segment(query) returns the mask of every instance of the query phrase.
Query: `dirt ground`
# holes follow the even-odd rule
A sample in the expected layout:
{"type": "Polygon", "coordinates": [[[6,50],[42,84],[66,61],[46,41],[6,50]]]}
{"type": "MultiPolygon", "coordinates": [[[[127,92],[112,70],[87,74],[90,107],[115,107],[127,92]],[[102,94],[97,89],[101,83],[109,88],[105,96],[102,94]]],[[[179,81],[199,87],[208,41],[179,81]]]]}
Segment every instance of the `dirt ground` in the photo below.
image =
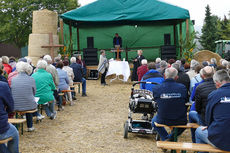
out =
{"type": "MultiPolygon", "coordinates": [[[[20,151],[23,153],[158,153],[162,152],[156,148],[155,136],[150,135],[140,135],[129,133],[128,139],[123,139],[123,126],[128,116],[128,106],[131,86],[131,82],[125,83],[116,80],[111,83],[110,84],[108,79],[109,86],[101,86],[99,80],[87,80],[87,91],[88,97],[81,97],[79,93],[74,106],[65,106],[65,111],[58,112],[56,120],[51,120],[46,117],[42,122],[34,125],[36,131],[31,133],[25,132],[23,136],[20,136],[20,151]]],[[[187,132],[182,135],[188,135],[188,130],[187,132]]]]}

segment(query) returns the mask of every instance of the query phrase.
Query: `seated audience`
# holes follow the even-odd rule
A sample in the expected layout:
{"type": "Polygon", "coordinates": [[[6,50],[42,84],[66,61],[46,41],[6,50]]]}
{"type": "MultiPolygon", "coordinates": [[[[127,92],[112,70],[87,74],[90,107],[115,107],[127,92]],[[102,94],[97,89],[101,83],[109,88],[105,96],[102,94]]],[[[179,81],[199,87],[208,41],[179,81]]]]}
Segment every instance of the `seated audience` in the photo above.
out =
{"type": "MultiPolygon", "coordinates": [[[[154,101],[157,103],[158,109],[157,115],[152,119],[152,125],[157,132],[159,134],[162,141],[168,140],[172,140],[174,136],[175,131],[172,131],[171,134],[168,134],[164,127],[157,127],[155,126],[155,122],[160,124],[171,125],[183,125],[187,124],[187,110],[185,104],[187,101],[187,91],[186,87],[182,84],[175,81],[177,79],[177,75],[178,73],[176,69],[171,67],[172,68],[167,68],[165,71],[165,78],[166,80],[160,85],[154,86],[153,89],[154,101]]],[[[182,134],[185,129],[178,128],[178,135],[182,134]]]]}
{"type": "Polygon", "coordinates": [[[8,74],[12,72],[12,68],[9,64],[9,58],[6,56],[2,56],[2,61],[4,68],[4,69],[6,72],[8,74]]]}
{"type": "Polygon", "coordinates": [[[170,68],[172,64],[176,62],[175,59],[169,59],[168,62],[170,68]]]}
{"type": "Polygon", "coordinates": [[[2,144],[0,144],[0,152],[3,153],[19,153],[19,136],[18,131],[15,126],[8,122],[8,113],[9,113],[13,112],[14,108],[14,103],[9,86],[7,83],[0,81],[0,121],[0,140],[3,140],[12,137],[13,139],[6,144],[8,145],[2,144]]]}
{"type": "MultiPolygon", "coordinates": [[[[148,64],[148,67],[149,71],[144,74],[141,81],[148,82],[152,82],[156,83],[161,84],[164,80],[163,76],[157,71],[154,69],[156,69],[155,64],[156,63],[152,62],[148,64]]],[[[141,89],[145,89],[151,91],[152,91],[152,90],[155,85],[153,84],[149,84],[141,83],[140,86],[141,89]]]]}
{"type": "Polygon", "coordinates": [[[210,65],[209,66],[216,68],[217,66],[217,62],[216,58],[211,58],[210,61],[210,65]]]}
{"type": "Polygon", "coordinates": [[[13,56],[9,58],[9,64],[12,68],[12,72],[14,72],[16,69],[16,61],[15,56],[14,58],[13,56]]]}
{"type": "MultiPolygon", "coordinates": [[[[16,69],[18,73],[18,75],[12,79],[12,81],[11,88],[14,101],[14,111],[24,111],[35,110],[37,107],[37,103],[35,102],[35,98],[36,88],[35,81],[30,75],[32,72],[32,68],[28,63],[22,62],[18,62],[16,65],[16,69]]],[[[45,117],[37,113],[26,113],[26,118],[27,122],[28,132],[31,132],[35,130],[33,126],[33,116],[37,116],[38,119],[41,119],[45,117]]]]}
{"type": "Polygon", "coordinates": [[[53,92],[55,89],[55,85],[51,74],[46,71],[47,63],[45,60],[39,60],[37,64],[37,72],[36,72],[31,76],[34,78],[36,86],[36,92],[35,97],[39,97],[40,98],[38,102],[38,104],[41,104],[45,110],[46,113],[49,118],[53,120],[54,119],[56,118],[57,113],[54,109],[54,99],[53,92]]]}
{"type": "Polygon", "coordinates": [[[76,57],[73,57],[70,59],[71,63],[70,67],[73,69],[74,75],[75,76],[73,81],[76,82],[82,82],[82,96],[87,96],[86,91],[86,80],[83,76],[83,72],[82,67],[81,65],[76,63],[76,57]]]}
{"type": "Polygon", "coordinates": [[[173,65],[172,63],[172,67],[176,69],[178,72],[178,77],[176,81],[178,83],[182,83],[187,89],[188,92],[189,90],[190,84],[190,80],[188,75],[184,72],[180,70],[180,65],[178,63],[174,63],[173,65]]]}
{"type": "Polygon", "coordinates": [[[141,80],[144,74],[146,74],[146,73],[148,70],[147,60],[145,59],[144,58],[141,62],[142,65],[138,67],[137,72],[138,77],[138,81],[142,81],[141,80]]]}
{"type": "MultiPolygon", "coordinates": [[[[195,108],[196,112],[194,111],[190,112],[189,117],[190,122],[205,126],[206,125],[205,120],[205,114],[206,106],[208,101],[207,100],[208,96],[212,91],[216,90],[216,88],[212,78],[214,73],[214,69],[212,67],[208,66],[207,66],[203,68],[200,73],[202,78],[203,78],[203,82],[199,84],[196,88],[195,95],[194,94],[195,104],[195,108]]],[[[192,141],[195,142],[195,129],[191,129],[192,141]]]]}
{"type": "Polygon", "coordinates": [[[180,70],[183,72],[185,72],[185,67],[184,66],[186,62],[187,61],[183,58],[180,60],[181,62],[180,70]]]}
{"type": "Polygon", "coordinates": [[[159,58],[156,58],[155,62],[156,68],[157,69],[161,68],[160,67],[161,58],[157,57],[159,58]]]}
{"type": "Polygon", "coordinates": [[[82,59],[81,54],[77,56],[77,60],[76,63],[80,64],[82,67],[83,73],[83,77],[87,77],[86,76],[87,71],[85,63],[82,59]]]}
{"type": "MultiPolygon", "coordinates": [[[[73,86],[73,82],[74,76],[73,70],[69,65],[69,61],[68,60],[64,60],[63,63],[64,65],[63,70],[66,71],[69,79],[69,86],[73,86]]],[[[73,98],[71,93],[68,93],[68,96],[71,100],[71,96],[74,101],[75,100],[77,99],[74,97],[73,98]]],[[[69,89],[74,90],[72,88],[69,89]]]]}
{"type": "Polygon", "coordinates": [[[3,66],[0,62],[0,81],[2,81],[8,83],[8,82],[4,75],[3,76],[4,70],[3,71],[4,67],[3,66]]]}
{"type": "MultiPolygon", "coordinates": [[[[64,65],[62,61],[59,61],[56,65],[59,79],[58,92],[59,93],[61,93],[62,90],[68,90],[70,89],[69,84],[69,79],[66,71],[62,70],[62,69],[64,65]]],[[[63,110],[62,101],[62,96],[59,96],[58,111],[59,111],[63,110]]],[[[72,97],[71,96],[70,102],[73,103],[72,101],[72,97]]]]}
{"type": "Polygon", "coordinates": [[[196,66],[200,65],[199,64],[199,62],[193,59],[194,60],[191,60],[190,66],[190,70],[186,73],[189,75],[190,81],[194,76],[195,78],[195,76],[197,73],[195,71],[196,66]]]}
{"type": "Polygon", "coordinates": [[[160,63],[160,68],[159,69],[155,69],[159,72],[161,72],[159,73],[163,76],[166,68],[168,67],[168,63],[166,61],[162,60],[160,63]]]}
{"type": "Polygon", "coordinates": [[[200,74],[200,70],[202,69],[202,66],[198,65],[195,67],[195,71],[196,75],[191,79],[190,85],[190,89],[189,90],[191,94],[192,92],[194,87],[196,83],[198,83],[202,81],[203,80],[200,74]]]}
{"type": "Polygon", "coordinates": [[[230,151],[230,133],[229,129],[230,125],[230,117],[229,119],[230,113],[230,95],[229,97],[230,89],[230,80],[228,72],[225,70],[220,70],[215,73],[213,77],[215,84],[218,89],[210,93],[208,97],[208,100],[206,108],[206,115],[205,117],[207,126],[202,126],[196,129],[196,143],[203,143],[210,144],[222,150],[226,151],[230,151]]]}

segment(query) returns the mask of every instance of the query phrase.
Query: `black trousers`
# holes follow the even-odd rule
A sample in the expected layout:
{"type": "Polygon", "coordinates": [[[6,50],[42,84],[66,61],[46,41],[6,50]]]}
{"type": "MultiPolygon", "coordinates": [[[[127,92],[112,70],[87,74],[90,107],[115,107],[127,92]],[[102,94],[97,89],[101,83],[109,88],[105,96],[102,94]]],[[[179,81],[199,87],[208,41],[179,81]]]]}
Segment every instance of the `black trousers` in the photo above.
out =
{"type": "Polygon", "coordinates": [[[105,81],[105,77],[108,70],[106,67],[105,71],[101,76],[101,84],[106,83],[105,81]]]}

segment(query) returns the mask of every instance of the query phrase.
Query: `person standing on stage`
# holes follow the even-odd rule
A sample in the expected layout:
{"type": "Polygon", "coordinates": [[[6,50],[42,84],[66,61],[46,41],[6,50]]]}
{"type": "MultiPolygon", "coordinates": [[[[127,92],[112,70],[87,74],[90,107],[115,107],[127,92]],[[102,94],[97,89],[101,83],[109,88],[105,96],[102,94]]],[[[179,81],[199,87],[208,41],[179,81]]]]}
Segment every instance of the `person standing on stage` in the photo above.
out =
{"type": "Polygon", "coordinates": [[[108,61],[105,54],[105,50],[101,50],[100,61],[99,60],[98,71],[102,74],[101,77],[101,85],[105,85],[103,86],[107,85],[105,81],[105,77],[108,70],[108,65],[109,67],[108,61]]]}
{"type": "MultiPolygon", "coordinates": [[[[115,49],[120,48],[118,49],[122,48],[122,38],[118,35],[120,34],[116,33],[114,38],[113,39],[113,45],[115,49]]],[[[121,59],[121,52],[119,52],[119,59],[121,59]]],[[[117,52],[115,52],[115,58],[117,58],[117,52]]]]}
{"type": "Polygon", "coordinates": [[[138,77],[137,72],[138,67],[141,66],[141,61],[146,58],[142,55],[143,51],[142,50],[138,50],[137,52],[138,56],[133,60],[133,66],[134,64],[133,70],[132,77],[131,81],[138,81],[138,77]]]}

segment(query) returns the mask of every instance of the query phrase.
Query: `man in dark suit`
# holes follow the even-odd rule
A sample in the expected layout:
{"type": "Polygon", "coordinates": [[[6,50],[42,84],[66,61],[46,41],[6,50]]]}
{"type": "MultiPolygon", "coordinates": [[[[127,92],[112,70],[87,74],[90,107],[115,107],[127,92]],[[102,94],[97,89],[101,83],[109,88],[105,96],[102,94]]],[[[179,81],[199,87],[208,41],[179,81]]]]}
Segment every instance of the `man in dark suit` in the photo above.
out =
{"type": "MultiPolygon", "coordinates": [[[[118,49],[122,48],[122,38],[118,35],[120,34],[116,33],[114,38],[113,39],[113,45],[115,49],[120,48],[118,49]]],[[[121,59],[121,52],[119,52],[119,59],[121,59]]],[[[115,52],[115,58],[117,58],[117,52],[115,52]]]]}

